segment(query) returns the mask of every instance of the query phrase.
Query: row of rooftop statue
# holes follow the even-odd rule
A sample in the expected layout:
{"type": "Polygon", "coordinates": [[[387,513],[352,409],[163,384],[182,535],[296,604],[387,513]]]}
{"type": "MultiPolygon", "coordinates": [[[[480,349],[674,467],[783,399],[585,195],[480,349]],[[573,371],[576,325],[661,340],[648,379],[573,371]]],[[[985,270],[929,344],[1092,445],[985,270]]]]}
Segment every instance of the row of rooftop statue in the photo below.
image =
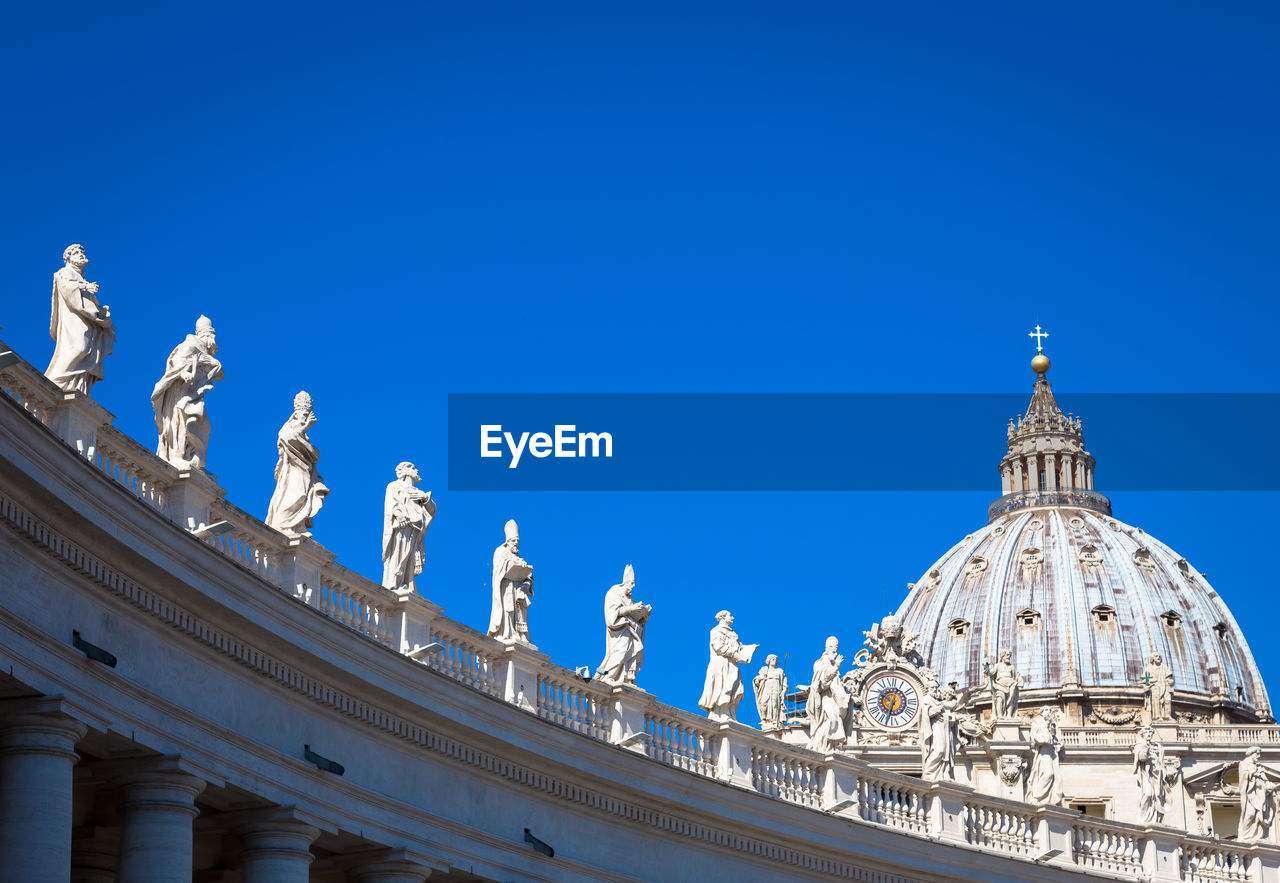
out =
{"type": "MultiPolygon", "coordinates": [[[[200,315],[193,332],[173,349],[151,396],[158,436],[156,454],[182,472],[205,467],[210,425],[204,397],[224,375],[212,321],[200,315]]],[[[103,378],[104,359],[111,354],[116,332],[109,307],[97,301],[98,283],[86,281],[83,271],[88,262],[84,247],[76,243],[63,250],[64,267],[54,274],[50,332],[56,347],[45,376],[65,391],[88,396],[93,384],[103,378]]],[[[306,535],[329,492],[317,470],[319,451],[308,435],[317,418],[310,395],[304,391],[295,395],[292,414],[278,432],[274,490],[265,520],[267,525],[291,537],[306,535]]],[[[438,510],[432,494],[414,487],[421,477],[413,463],[401,462],[386,490],[382,550],[384,587],[405,595],[416,592],[415,578],[423,569],[425,535],[438,510]]],[[[533,568],[519,556],[519,531],[514,519],[505,524],[505,539],[493,556],[493,591],[489,635],[530,644],[527,612],[533,593],[533,568]]],[[[597,675],[613,682],[633,684],[643,656],[643,633],[650,606],[629,600],[634,578],[629,564],[622,584],[613,586],[606,596],[607,652],[597,675]]]]}
{"type": "MultiPolygon", "coordinates": [[[[917,639],[890,616],[864,633],[866,647],[855,656],[854,669],[842,675],[838,640],[832,636],[814,666],[811,683],[796,693],[805,700],[805,712],[797,718],[807,731],[807,748],[825,753],[842,749],[859,729],[874,730],[863,688],[884,672],[910,674],[924,691],[901,706],[914,712],[924,780],[954,780],[957,751],[972,741],[987,741],[1000,723],[1016,722],[1021,679],[1006,649],[985,665],[992,713],[986,722],[968,708],[974,690],[941,685],[916,650],[917,639]]],[[[201,315],[193,332],[173,349],[151,396],[158,435],[157,455],[181,471],[204,468],[210,426],[204,398],[223,374],[212,322],[201,315]]],[[[115,334],[110,309],[97,301],[98,284],[85,280],[86,250],[76,243],[63,252],[64,267],[54,275],[50,332],[57,346],[45,375],[63,390],[86,395],[103,374],[104,359],[111,353],[115,334]]],[[[298,392],[291,415],[279,432],[275,487],[265,523],[288,536],[305,536],[329,491],[317,471],[318,450],[307,435],[317,419],[309,394],[298,392]]],[[[420,477],[413,463],[402,462],[385,494],[382,586],[405,595],[416,591],[415,576],[422,572],[425,534],[437,512],[431,493],[416,489],[420,477]]],[[[609,588],[605,598],[606,654],[594,677],[610,684],[634,684],[643,659],[644,633],[652,606],[632,600],[635,573],[628,564],[622,582],[609,588]]],[[[533,568],[519,554],[519,532],[515,521],[506,522],[504,542],[493,555],[491,616],[487,634],[501,640],[529,644],[528,608],[533,594],[533,568]]],[[[710,659],[699,704],[713,721],[733,721],[744,693],[739,666],[750,662],[759,644],[743,644],[732,627],[733,615],[724,609],[710,635],[710,659]]],[[[1160,822],[1180,764],[1166,755],[1151,726],[1142,727],[1132,751],[1141,822],[1160,822]]],[[[1061,746],[1054,709],[1045,705],[1030,719],[1029,740],[1032,758],[1026,771],[1026,797],[1034,803],[1059,803],[1062,799],[1059,765],[1061,746]]],[[[1240,840],[1269,838],[1275,814],[1274,791],[1254,747],[1239,764],[1241,809],[1240,840]]],[[[788,680],[771,654],[753,681],[762,730],[779,736],[787,731],[788,680]]],[[[1147,721],[1171,721],[1172,671],[1154,654],[1144,673],[1147,721]]],[[[1021,775],[1024,761],[1016,758],[1017,770],[1003,768],[1001,774],[1021,775]]]]}

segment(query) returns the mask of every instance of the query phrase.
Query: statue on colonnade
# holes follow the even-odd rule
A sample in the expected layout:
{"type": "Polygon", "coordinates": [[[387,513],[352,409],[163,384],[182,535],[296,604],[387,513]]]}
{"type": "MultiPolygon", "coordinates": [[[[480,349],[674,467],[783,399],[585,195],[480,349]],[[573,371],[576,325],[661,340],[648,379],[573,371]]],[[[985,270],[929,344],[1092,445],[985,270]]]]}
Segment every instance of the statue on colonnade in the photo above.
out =
{"type": "Polygon", "coordinates": [[[826,640],[824,654],[814,663],[812,680],[809,687],[806,705],[810,735],[807,748],[826,754],[843,747],[848,735],[845,722],[850,708],[852,697],[839,673],[843,658],[839,653],[839,641],[834,635],[826,640]]]}
{"type": "Polygon", "coordinates": [[[492,598],[491,617],[487,633],[504,641],[517,641],[530,644],[527,615],[533,592],[533,567],[518,555],[520,538],[518,524],[513,520],[509,520],[504,527],[505,541],[494,552],[492,574],[492,598]]]}
{"type": "Polygon", "coordinates": [[[205,466],[210,424],[203,397],[223,375],[222,364],[214,357],[218,351],[214,329],[208,317],[201,315],[196,323],[194,334],[189,334],[168,356],[164,375],[155,385],[151,397],[158,434],[157,455],[181,470],[201,468],[205,466]]]}
{"type": "Polygon", "coordinates": [[[384,526],[382,547],[383,571],[382,585],[403,595],[415,594],[416,590],[415,577],[422,572],[424,561],[424,537],[438,509],[431,493],[418,490],[414,485],[422,479],[413,463],[406,461],[396,466],[396,479],[387,486],[384,504],[384,526]]]}
{"type": "Polygon", "coordinates": [[[724,722],[736,719],[736,709],[744,694],[739,668],[739,664],[749,663],[759,644],[743,645],[736,632],[732,629],[733,615],[727,610],[722,610],[716,614],[717,624],[710,632],[710,658],[704,682],[704,689],[698,703],[713,721],[724,722]]]}
{"type": "Polygon", "coordinates": [[[309,438],[308,431],[316,421],[312,400],[308,393],[301,391],[294,397],[294,412],[278,433],[278,448],[279,456],[274,475],[277,485],[271,500],[266,522],[269,526],[286,534],[301,535],[312,526],[314,517],[322,507],[324,498],[330,491],[323,483],[316,469],[319,456],[318,450],[309,438]]]}
{"type": "Polygon", "coordinates": [[[98,283],[86,281],[82,271],[88,262],[83,245],[71,244],[63,252],[64,267],[54,274],[51,310],[50,335],[55,341],[55,350],[45,376],[64,391],[88,395],[92,385],[104,377],[103,364],[106,356],[111,354],[115,336],[110,307],[97,301],[98,283]]]}
{"type": "Polygon", "coordinates": [[[637,672],[643,661],[645,627],[651,611],[651,605],[632,600],[632,593],[635,583],[634,569],[629,563],[625,568],[622,582],[611,587],[606,594],[604,605],[604,615],[606,627],[606,655],[596,671],[596,677],[608,683],[619,684],[635,684],[637,672]]]}

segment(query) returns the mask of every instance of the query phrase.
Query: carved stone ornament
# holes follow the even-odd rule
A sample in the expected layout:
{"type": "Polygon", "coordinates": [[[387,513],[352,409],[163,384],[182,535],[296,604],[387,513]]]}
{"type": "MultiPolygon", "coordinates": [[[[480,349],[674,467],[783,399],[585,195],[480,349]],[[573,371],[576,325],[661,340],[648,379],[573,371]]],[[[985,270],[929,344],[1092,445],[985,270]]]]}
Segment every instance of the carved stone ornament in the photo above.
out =
{"type": "Polygon", "coordinates": [[[1085,524],[1084,519],[1079,516],[1073,516],[1068,521],[1068,525],[1072,528],[1077,530],[1083,528],[1085,524]]]}
{"type": "Polygon", "coordinates": [[[1021,563],[1024,568],[1030,571],[1034,571],[1038,569],[1043,562],[1043,552],[1038,548],[1032,546],[1023,550],[1021,554],[1021,563]]]}
{"type": "Polygon", "coordinates": [[[1027,525],[1027,529],[1030,531],[1037,531],[1043,528],[1043,521],[1038,518],[1033,518],[1027,525]]]}
{"type": "Polygon", "coordinates": [[[1115,705],[1104,708],[1092,708],[1087,721],[1093,723],[1102,723],[1114,726],[1124,726],[1130,724],[1138,717],[1140,710],[1135,708],[1125,709],[1115,705]]]}
{"type": "Polygon", "coordinates": [[[999,756],[997,770],[1001,781],[1005,786],[1013,787],[1018,783],[1023,773],[1025,764],[1023,758],[1018,755],[1007,754],[999,756]]]}

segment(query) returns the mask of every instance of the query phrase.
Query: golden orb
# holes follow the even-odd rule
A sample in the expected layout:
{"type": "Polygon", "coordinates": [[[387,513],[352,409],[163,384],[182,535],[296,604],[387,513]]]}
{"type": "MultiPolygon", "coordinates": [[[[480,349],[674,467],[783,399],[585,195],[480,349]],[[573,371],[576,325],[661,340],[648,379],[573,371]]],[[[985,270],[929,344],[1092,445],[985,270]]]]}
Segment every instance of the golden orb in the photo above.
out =
{"type": "Polygon", "coordinates": [[[1048,357],[1041,352],[1032,359],[1031,364],[1032,369],[1038,374],[1042,375],[1046,374],[1050,366],[1050,361],[1048,357]]]}

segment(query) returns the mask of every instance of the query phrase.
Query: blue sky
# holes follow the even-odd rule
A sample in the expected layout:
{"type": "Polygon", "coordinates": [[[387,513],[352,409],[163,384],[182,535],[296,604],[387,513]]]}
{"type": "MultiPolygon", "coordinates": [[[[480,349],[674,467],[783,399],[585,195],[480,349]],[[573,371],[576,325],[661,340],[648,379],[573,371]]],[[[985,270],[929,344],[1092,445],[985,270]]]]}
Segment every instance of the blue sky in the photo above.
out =
{"type": "MultiPolygon", "coordinates": [[[[205,312],[215,321],[227,377],[211,395],[210,466],[237,505],[263,516],[271,493],[275,435],[298,388],[313,393],[328,500],[314,532],[349,567],[377,578],[382,491],[400,459],[414,459],[441,504],[420,586],[454,618],[483,629],[488,617],[488,563],[508,517],[518,518],[539,585],[530,621],[535,641],[562,665],[596,665],[602,654],[601,596],[634,563],[638,597],[655,605],[641,685],[674,705],[695,708],[715,610],[733,608],[743,638],[791,658],[792,680],[801,680],[832,630],[851,648],[941,553],[985,521],[985,504],[997,495],[1004,426],[990,427],[991,493],[450,493],[445,485],[448,392],[1028,392],[1031,325],[1048,328],[1056,393],[1068,408],[1072,391],[1274,392],[1280,132],[1275,95],[1279,12],[1266,4],[985,4],[681,4],[129,5],[23,3],[0,12],[0,72],[4,77],[0,335],[39,368],[48,362],[48,281],[69,241],[83,242],[118,324],[118,344],[95,395],[144,444],[155,440],[149,394],[168,352],[205,312]]],[[[1182,552],[1232,605],[1273,688],[1280,683],[1280,650],[1267,644],[1274,493],[1115,493],[1115,513],[1182,552]]],[[[1177,444],[1176,414],[1151,444],[1177,444]]],[[[947,434],[927,421],[883,431],[947,434]]],[[[1097,449],[1099,490],[1108,490],[1107,451],[1097,449]]]]}

